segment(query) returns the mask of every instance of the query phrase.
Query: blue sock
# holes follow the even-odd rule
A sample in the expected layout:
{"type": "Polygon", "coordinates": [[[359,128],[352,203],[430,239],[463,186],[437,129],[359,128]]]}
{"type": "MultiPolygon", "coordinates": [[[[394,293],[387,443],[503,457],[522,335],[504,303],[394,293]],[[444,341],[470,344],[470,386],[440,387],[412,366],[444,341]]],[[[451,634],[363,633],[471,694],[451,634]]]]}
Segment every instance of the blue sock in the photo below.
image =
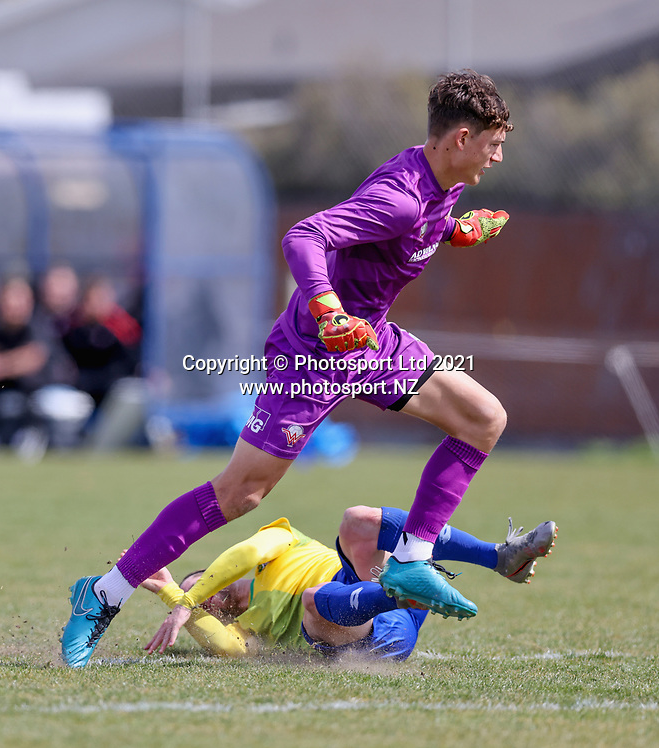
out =
{"type": "Polygon", "coordinates": [[[474,536],[447,524],[441,531],[433,548],[433,556],[434,560],[457,561],[479,565],[487,568],[494,569],[498,560],[495,544],[482,541],[474,536]]]}
{"type": "Polygon", "coordinates": [[[355,626],[365,623],[380,613],[398,609],[395,599],[388,597],[379,583],[371,582],[360,582],[351,585],[347,585],[337,582],[328,582],[315,592],[314,601],[317,609],[321,616],[327,620],[342,626],[355,626]]]}
{"type": "MultiPolygon", "coordinates": [[[[482,566],[486,568],[494,569],[498,559],[494,544],[485,542],[467,533],[447,524],[439,534],[433,550],[433,556],[434,560],[459,561],[482,566]]],[[[402,532],[408,513],[400,509],[388,507],[382,507],[382,522],[377,545],[378,549],[388,551],[393,551],[402,532]]]]}

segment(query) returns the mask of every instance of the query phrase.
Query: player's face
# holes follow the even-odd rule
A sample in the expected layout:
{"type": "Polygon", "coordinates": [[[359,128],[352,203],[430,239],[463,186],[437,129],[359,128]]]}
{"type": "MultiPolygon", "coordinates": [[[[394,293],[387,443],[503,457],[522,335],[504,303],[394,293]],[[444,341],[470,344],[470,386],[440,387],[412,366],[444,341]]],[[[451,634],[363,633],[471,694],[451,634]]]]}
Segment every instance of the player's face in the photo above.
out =
{"type": "Polygon", "coordinates": [[[460,161],[461,181],[470,185],[477,185],[487,169],[503,160],[502,146],[505,141],[506,135],[504,128],[493,128],[474,135],[467,133],[463,138],[463,148],[460,161]]]}

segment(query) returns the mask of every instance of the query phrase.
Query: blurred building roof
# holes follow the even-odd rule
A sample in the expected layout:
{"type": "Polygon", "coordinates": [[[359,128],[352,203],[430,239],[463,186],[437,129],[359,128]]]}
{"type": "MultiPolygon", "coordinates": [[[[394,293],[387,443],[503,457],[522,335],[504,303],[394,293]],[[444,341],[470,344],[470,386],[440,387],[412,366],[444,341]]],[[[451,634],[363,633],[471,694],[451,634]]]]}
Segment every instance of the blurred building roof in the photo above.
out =
{"type": "Polygon", "coordinates": [[[181,86],[183,80],[227,84],[280,84],[313,77],[329,77],[354,68],[388,72],[409,70],[431,75],[446,69],[470,66],[488,74],[542,75],[651,37],[659,40],[659,2],[653,0],[553,0],[551,4],[514,0],[405,0],[4,0],[0,5],[0,68],[24,70],[34,86],[97,86],[113,89],[141,88],[148,97],[148,86],[181,86]]]}

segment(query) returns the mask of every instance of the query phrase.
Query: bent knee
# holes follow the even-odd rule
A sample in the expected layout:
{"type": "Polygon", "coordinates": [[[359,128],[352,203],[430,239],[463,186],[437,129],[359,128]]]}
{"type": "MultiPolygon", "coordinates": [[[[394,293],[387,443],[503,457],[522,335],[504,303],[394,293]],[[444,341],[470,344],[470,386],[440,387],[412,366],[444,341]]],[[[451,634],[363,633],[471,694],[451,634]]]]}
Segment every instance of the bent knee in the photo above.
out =
{"type": "Polygon", "coordinates": [[[372,507],[361,505],[356,505],[345,510],[340,526],[339,535],[343,547],[359,542],[363,542],[365,538],[370,538],[373,534],[378,532],[380,527],[382,512],[381,508],[372,507]]]}
{"type": "Polygon", "coordinates": [[[482,419],[488,432],[496,439],[503,433],[507,423],[507,414],[504,408],[500,402],[496,397],[491,396],[491,400],[483,405],[481,413],[482,419]]]}
{"type": "Polygon", "coordinates": [[[466,415],[466,420],[456,435],[468,443],[488,453],[492,450],[507,425],[507,414],[501,403],[495,396],[489,393],[486,397],[480,398],[466,415]]]}
{"type": "Polygon", "coordinates": [[[257,493],[237,493],[232,495],[222,497],[218,502],[228,520],[243,516],[259,506],[262,497],[257,493]]]}
{"type": "Polygon", "coordinates": [[[220,508],[228,522],[244,515],[258,507],[264,495],[263,489],[259,486],[247,483],[230,485],[222,482],[221,475],[211,482],[213,486],[220,508]]]}

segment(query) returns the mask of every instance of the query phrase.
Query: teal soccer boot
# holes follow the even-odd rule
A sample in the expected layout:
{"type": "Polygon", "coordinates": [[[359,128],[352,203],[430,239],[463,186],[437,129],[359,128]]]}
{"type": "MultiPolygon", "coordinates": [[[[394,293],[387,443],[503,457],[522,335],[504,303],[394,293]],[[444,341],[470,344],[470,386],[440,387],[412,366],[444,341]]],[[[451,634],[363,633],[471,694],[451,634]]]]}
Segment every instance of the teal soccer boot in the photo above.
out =
{"type": "Polygon", "coordinates": [[[73,668],[85,667],[101,637],[112,620],[120,610],[120,606],[112,606],[107,603],[107,598],[104,592],[100,593],[100,600],[92,588],[100,576],[95,577],[83,577],[75,582],[70,589],[72,593],[70,600],[72,607],[72,614],[64,629],[61,641],[62,647],[62,657],[66,665],[73,668]]]}
{"type": "Polygon", "coordinates": [[[477,615],[477,606],[448,584],[442,576],[441,572],[449,574],[443,567],[431,560],[400,562],[392,556],[388,560],[379,576],[378,580],[388,596],[394,597],[403,604],[416,604],[427,607],[431,612],[441,614],[445,618],[456,617],[460,620],[477,615]]]}

